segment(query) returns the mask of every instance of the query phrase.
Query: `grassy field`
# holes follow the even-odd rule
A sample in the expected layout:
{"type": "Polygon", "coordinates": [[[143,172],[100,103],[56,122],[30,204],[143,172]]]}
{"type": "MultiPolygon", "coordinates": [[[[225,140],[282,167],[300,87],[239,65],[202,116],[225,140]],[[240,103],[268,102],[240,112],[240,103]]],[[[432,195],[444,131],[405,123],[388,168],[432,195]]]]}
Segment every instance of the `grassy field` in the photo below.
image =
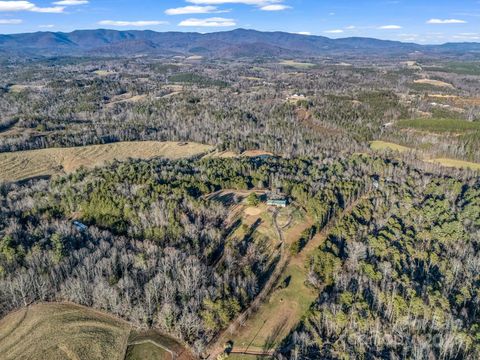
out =
{"type": "Polygon", "coordinates": [[[428,160],[428,162],[437,163],[443,166],[448,167],[458,168],[469,169],[473,170],[480,171],[480,163],[469,162],[460,160],[445,158],[438,158],[434,159],[428,160]]]}
{"type": "Polygon", "coordinates": [[[115,75],[116,73],[115,71],[105,70],[95,70],[93,73],[96,75],[103,77],[104,76],[115,75]]]}
{"type": "Polygon", "coordinates": [[[164,360],[162,359],[168,360],[173,359],[170,353],[155,344],[151,342],[145,342],[145,343],[133,345],[128,348],[125,360],[164,360]]]}
{"type": "Polygon", "coordinates": [[[435,86],[433,87],[449,88],[453,89],[454,88],[453,85],[442,81],[429,79],[419,79],[414,81],[415,84],[428,85],[435,86]]]}
{"type": "Polygon", "coordinates": [[[292,60],[284,60],[279,63],[279,64],[285,66],[291,67],[299,69],[307,69],[315,67],[317,65],[313,63],[299,62],[292,60]]]}
{"type": "Polygon", "coordinates": [[[100,166],[115,159],[120,160],[125,160],[129,158],[148,159],[159,157],[164,157],[174,159],[189,157],[202,154],[212,150],[211,146],[194,143],[160,142],[120,142],[111,144],[69,148],[53,148],[37,150],[5,153],[0,153],[0,180],[7,181],[15,181],[34,177],[49,176],[73,172],[82,166],[89,168],[100,166]]]}
{"type": "MultiPolygon", "coordinates": [[[[305,285],[306,273],[304,266],[305,255],[303,254],[292,259],[283,272],[276,287],[265,302],[261,304],[259,308],[231,338],[234,345],[234,351],[249,351],[260,352],[275,349],[298,323],[316,297],[316,293],[305,285]]],[[[278,210],[277,223],[281,229],[287,251],[292,243],[299,239],[303,231],[311,226],[311,221],[303,211],[292,206],[278,210]]],[[[278,236],[274,228],[272,216],[265,204],[254,207],[245,207],[242,217],[242,223],[249,225],[254,224],[258,218],[262,220],[257,229],[257,233],[272,239],[272,245],[278,244],[278,236]]],[[[235,358],[244,359],[255,358],[255,356],[237,354],[235,358]]]]}
{"type": "Polygon", "coordinates": [[[446,119],[434,118],[430,119],[421,119],[401,120],[395,125],[403,129],[413,129],[423,131],[441,133],[447,132],[454,133],[463,133],[471,131],[480,131],[480,122],[471,122],[463,120],[455,119],[446,119]]]}
{"type": "Polygon", "coordinates": [[[14,84],[16,85],[12,85],[9,87],[9,91],[13,93],[19,93],[23,91],[30,90],[34,90],[32,91],[44,89],[42,88],[44,87],[40,85],[22,84],[14,84]]]}
{"type": "Polygon", "coordinates": [[[0,320],[0,360],[17,360],[22,359],[41,360],[136,360],[194,360],[193,355],[177,341],[154,330],[144,331],[139,332],[129,323],[102,312],[78,305],[59,303],[43,303],[30,306],[9,314],[4,318],[0,320]]]}
{"type": "Polygon", "coordinates": [[[280,343],[298,323],[302,317],[316,298],[317,294],[305,285],[306,276],[304,264],[290,263],[287,267],[281,279],[280,284],[288,282],[288,286],[284,287],[278,287],[270,296],[266,303],[262,304],[256,313],[248,319],[244,326],[237,335],[233,337],[234,347],[252,351],[261,350],[267,351],[276,348],[280,343]]]}
{"type": "MultiPolygon", "coordinates": [[[[428,159],[425,155],[424,161],[432,163],[436,163],[446,167],[449,167],[463,169],[480,170],[480,163],[469,162],[455,159],[447,158],[442,158],[428,159]]],[[[405,152],[414,149],[403,146],[393,143],[381,141],[372,141],[370,144],[371,149],[376,151],[393,150],[391,151],[405,152]]]]}
{"type": "Polygon", "coordinates": [[[436,66],[426,67],[425,69],[429,71],[434,71],[450,73],[454,73],[462,75],[480,75],[480,62],[449,62],[436,66]]]}
{"type": "Polygon", "coordinates": [[[401,152],[405,152],[413,149],[411,149],[405,146],[399,145],[394,143],[382,141],[373,141],[371,142],[370,143],[370,148],[377,151],[388,150],[401,152]]]}
{"type": "Polygon", "coordinates": [[[123,360],[130,330],[130,325],[107,315],[80,306],[63,304],[38,304],[12,313],[0,321],[0,359],[5,360],[13,360],[24,359],[41,360],[45,359],[52,360],[78,359],[101,360],[106,359],[123,360]]]}

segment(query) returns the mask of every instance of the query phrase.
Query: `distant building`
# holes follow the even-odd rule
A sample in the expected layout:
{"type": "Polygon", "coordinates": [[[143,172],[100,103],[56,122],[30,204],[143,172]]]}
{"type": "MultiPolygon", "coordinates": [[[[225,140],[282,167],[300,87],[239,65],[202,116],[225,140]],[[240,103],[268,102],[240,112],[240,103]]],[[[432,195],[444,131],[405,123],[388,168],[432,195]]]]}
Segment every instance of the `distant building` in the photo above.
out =
{"type": "Polygon", "coordinates": [[[287,207],[288,203],[287,199],[268,199],[267,201],[267,205],[270,206],[280,207],[284,208],[287,207]]]}

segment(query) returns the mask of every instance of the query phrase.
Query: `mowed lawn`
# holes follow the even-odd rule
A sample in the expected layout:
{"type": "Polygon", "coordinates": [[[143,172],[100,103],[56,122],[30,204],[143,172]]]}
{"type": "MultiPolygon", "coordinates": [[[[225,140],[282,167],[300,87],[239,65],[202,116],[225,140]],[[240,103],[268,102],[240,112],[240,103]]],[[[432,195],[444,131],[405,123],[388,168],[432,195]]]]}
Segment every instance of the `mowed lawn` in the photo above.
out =
{"type": "Polygon", "coordinates": [[[130,324],[104,314],[81,306],[66,304],[37,304],[8,315],[0,321],[0,359],[5,360],[30,359],[35,360],[54,360],[77,359],[101,360],[105,359],[118,360],[123,360],[130,332],[130,324]]]}
{"type": "Polygon", "coordinates": [[[143,142],[138,141],[134,142],[121,142],[108,144],[66,148],[52,148],[36,150],[0,153],[0,181],[16,181],[30,178],[65,174],[73,172],[82,166],[88,168],[101,166],[110,161],[116,160],[139,159],[150,159],[158,157],[163,157],[174,159],[190,157],[206,153],[212,150],[212,146],[195,143],[162,142],[150,141],[143,142]]]}

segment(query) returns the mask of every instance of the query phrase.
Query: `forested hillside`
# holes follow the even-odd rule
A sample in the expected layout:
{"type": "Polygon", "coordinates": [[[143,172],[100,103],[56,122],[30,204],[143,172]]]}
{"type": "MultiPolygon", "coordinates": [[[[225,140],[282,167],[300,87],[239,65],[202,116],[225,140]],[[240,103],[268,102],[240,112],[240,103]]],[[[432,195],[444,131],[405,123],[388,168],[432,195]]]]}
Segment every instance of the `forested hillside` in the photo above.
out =
{"type": "Polygon", "coordinates": [[[357,358],[473,359],[480,357],[480,342],[478,304],[479,293],[480,183],[477,179],[463,183],[455,179],[415,174],[409,174],[402,183],[385,181],[331,231],[326,242],[308,262],[311,275],[308,282],[319,289],[319,297],[307,317],[285,345],[288,357],[297,359],[336,358],[340,359],[357,358]]]}
{"type": "Polygon", "coordinates": [[[258,293],[277,259],[264,241],[254,241],[248,236],[227,240],[229,230],[223,227],[227,212],[221,203],[204,199],[205,195],[220,189],[237,189],[262,188],[268,186],[270,176],[274,176],[287,192],[316,218],[319,226],[350,200],[360,194],[365,186],[364,177],[357,160],[324,165],[307,160],[216,159],[193,161],[161,161],[116,163],[111,166],[88,172],[83,170],[51,182],[39,181],[24,185],[3,185],[1,193],[0,242],[0,308],[3,313],[38,300],[66,300],[106,310],[144,326],[156,326],[190,343],[199,353],[213,335],[228,324],[258,293]],[[221,267],[215,267],[216,259],[223,253],[229,254],[221,267]],[[74,220],[86,224],[87,228],[75,225],[74,220]],[[335,169],[335,181],[330,177],[335,169]]]}

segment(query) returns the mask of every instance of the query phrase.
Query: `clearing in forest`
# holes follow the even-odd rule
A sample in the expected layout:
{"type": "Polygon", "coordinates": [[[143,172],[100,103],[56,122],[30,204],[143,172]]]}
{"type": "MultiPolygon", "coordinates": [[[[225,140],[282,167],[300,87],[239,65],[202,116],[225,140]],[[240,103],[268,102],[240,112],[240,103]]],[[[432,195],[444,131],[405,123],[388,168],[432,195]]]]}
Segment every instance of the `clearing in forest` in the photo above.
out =
{"type": "Polygon", "coordinates": [[[150,330],[142,332],[134,331],[131,332],[126,353],[125,360],[192,360],[193,358],[192,354],[175,340],[154,330],[150,330]]]}
{"type": "MultiPolygon", "coordinates": [[[[256,356],[271,353],[298,323],[316,297],[316,292],[305,284],[306,276],[306,271],[304,267],[305,255],[300,255],[288,261],[291,245],[301,237],[303,232],[312,227],[312,221],[303,210],[292,204],[285,208],[276,209],[269,207],[264,203],[254,206],[247,204],[243,201],[232,208],[235,214],[232,220],[239,219],[242,225],[237,228],[230,236],[240,238],[246,233],[251,233],[251,229],[255,229],[251,236],[253,240],[264,238],[269,239],[273,250],[280,256],[275,273],[270,276],[278,279],[272,282],[273,287],[266,292],[270,294],[264,300],[260,294],[261,301],[255,304],[256,310],[246,320],[243,325],[237,326],[232,336],[228,329],[218,341],[220,345],[229,340],[233,341],[233,352],[231,356],[236,359],[242,359],[250,355],[241,353],[249,353],[256,356]]],[[[236,193],[237,197],[241,195],[242,199],[246,199],[246,192],[236,193]]],[[[270,279],[263,289],[270,287],[270,279]]]]}
{"type": "Polygon", "coordinates": [[[69,303],[42,303],[29,306],[9,314],[4,318],[0,320],[0,352],[2,360],[30,359],[35,360],[78,360],[82,359],[95,360],[109,359],[114,360],[190,360],[194,359],[191,353],[175,340],[154,330],[139,332],[133,329],[133,325],[125,321],[105,313],[82,306],[69,303]]]}
{"type": "Polygon", "coordinates": [[[185,158],[203,154],[213,150],[212,146],[194,143],[161,142],[149,141],[143,142],[137,141],[135,142],[122,142],[100,145],[66,148],[52,148],[36,150],[0,153],[0,181],[15,181],[37,177],[44,177],[74,172],[81,167],[93,168],[114,160],[141,159],[150,159],[158,157],[173,159],[185,158]]]}
{"type": "Polygon", "coordinates": [[[110,70],[106,70],[100,69],[101,70],[97,70],[93,71],[94,74],[98,76],[105,77],[110,75],[114,75],[118,73],[115,71],[110,70]]]}
{"type": "Polygon", "coordinates": [[[437,87],[447,88],[454,89],[454,87],[452,84],[437,80],[427,79],[418,79],[413,81],[416,84],[429,85],[437,87]]]}
{"type": "Polygon", "coordinates": [[[480,131],[480,122],[471,122],[463,119],[441,118],[428,118],[426,119],[407,119],[398,121],[395,126],[401,129],[408,129],[425,132],[438,133],[443,133],[462,134],[476,131],[480,131]]]}
{"type": "Polygon", "coordinates": [[[284,60],[279,63],[281,65],[282,65],[299,69],[308,69],[317,66],[316,64],[312,63],[303,62],[299,62],[292,60],[284,60]]]}
{"type": "Polygon", "coordinates": [[[370,143],[370,148],[373,150],[381,151],[382,150],[389,150],[401,152],[406,152],[413,149],[401,145],[389,142],[381,141],[373,141],[371,142],[370,143]]]}
{"type": "MultiPolygon", "coordinates": [[[[447,167],[456,168],[461,169],[480,170],[480,163],[470,162],[456,159],[448,158],[437,158],[431,159],[424,155],[423,157],[423,161],[431,163],[435,163],[447,167]]],[[[383,151],[387,150],[392,151],[397,151],[401,153],[415,150],[415,149],[389,142],[379,141],[371,141],[370,144],[370,148],[375,151],[383,151]]],[[[418,153],[421,152],[417,149],[418,153]]]]}
{"type": "Polygon", "coordinates": [[[70,360],[83,359],[98,360],[102,359],[123,360],[131,326],[127,323],[102,313],[80,306],[68,304],[53,304],[40,304],[21,309],[8,315],[0,321],[0,352],[2,360],[29,359],[70,360]]]}
{"type": "Polygon", "coordinates": [[[437,163],[443,166],[448,167],[459,168],[475,170],[480,171],[480,163],[469,162],[460,160],[445,158],[435,158],[437,159],[426,160],[429,162],[433,163],[437,163]]]}

